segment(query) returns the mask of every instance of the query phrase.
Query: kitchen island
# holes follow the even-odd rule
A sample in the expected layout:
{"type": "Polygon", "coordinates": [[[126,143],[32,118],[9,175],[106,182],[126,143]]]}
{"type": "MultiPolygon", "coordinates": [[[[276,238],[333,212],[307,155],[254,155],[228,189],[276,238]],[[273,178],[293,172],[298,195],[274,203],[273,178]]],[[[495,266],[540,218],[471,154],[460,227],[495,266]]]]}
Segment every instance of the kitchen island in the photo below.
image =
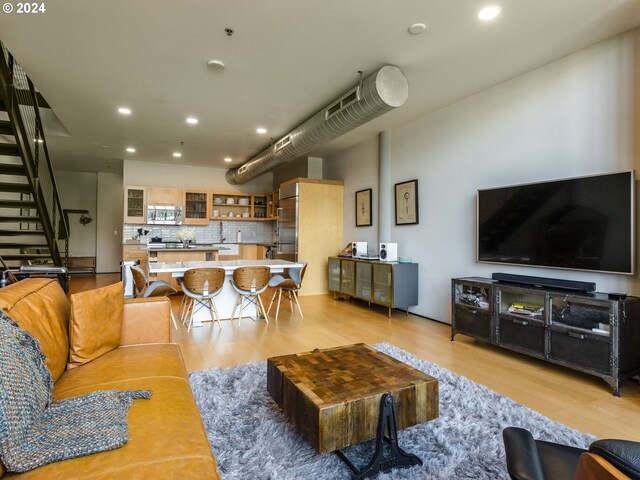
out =
{"type": "MultiPolygon", "coordinates": [[[[301,268],[305,265],[301,262],[293,262],[282,260],[262,259],[264,260],[238,260],[216,261],[197,261],[167,262],[155,262],[149,264],[150,274],[158,275],[163,274],[176,278],[181,278],[186,270],[194,268],[223,268],[225,272],[225,279],[222,291],[213,299],[221,319],[230,319],[238,295],[230,283],[234,270],[239,267],[256,266],[266,266],[270,268],[271,273],[283,273],[286,269],[301,268]]],[[[194,316],[194,321],[192,327],[202,326],[202,321],[211,321],[210,311],[202,307],[194,316]]],[[[255,308],[251,308],[249,313],[246,308],[243,314],[247,313],[257,320],[255,308]]]]}

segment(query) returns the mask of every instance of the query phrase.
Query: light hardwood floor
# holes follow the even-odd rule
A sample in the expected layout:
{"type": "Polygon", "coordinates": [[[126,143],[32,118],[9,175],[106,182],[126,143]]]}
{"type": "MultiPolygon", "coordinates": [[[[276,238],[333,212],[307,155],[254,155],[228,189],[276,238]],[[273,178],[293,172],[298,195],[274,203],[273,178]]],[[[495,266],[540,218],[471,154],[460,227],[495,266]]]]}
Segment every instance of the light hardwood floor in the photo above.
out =
{"type": "MultiPolygon", "coordinates": [[[[640,385],[631,379],[623,383],[620,398],[614,397],[604,380],[483,343],[459,334],[450,342],[450,326],[395,310],[391,319],[387,318],[387,310],[358,301],[334,300],[331,295],[300,297],[304,318],[291,314],[288,305],[283,304],[278,322],[271,320],[269,324],[243,319],[242,323],[223,321],[221,328],[209,322],[189,332],[181,325],[171,333],[173,340],[179,344],[189,371],[218,367],[229,367],[250,362],[263,361],[272,356],[360,342],[370,343],[388,342],[483,385],[555,420],[582,431],[591,433],[601,438],[621,438],[640,441],[640,385]]],[[[119,281],[119,275],[74,276],[70,284],[72,293],[119,281]]],[[[173,296],[172,302],[176,315],[181,296],[173,296]]]]}

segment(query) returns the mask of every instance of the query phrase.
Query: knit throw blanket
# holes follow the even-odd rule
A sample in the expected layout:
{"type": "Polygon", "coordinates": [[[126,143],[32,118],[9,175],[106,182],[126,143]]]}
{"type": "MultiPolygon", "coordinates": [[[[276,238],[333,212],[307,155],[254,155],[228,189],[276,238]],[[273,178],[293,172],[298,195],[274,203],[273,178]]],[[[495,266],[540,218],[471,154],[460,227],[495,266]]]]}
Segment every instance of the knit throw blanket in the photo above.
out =
{"type": "Polygon", "coordinates": [[[126,417],[134,398],[150,398],[151,391],[97,391],[87,395],[53,402],[53,383],[39,344],[33,336],[18,327],[17,323],[0,310],[0,460],[7,471],[24,472],[54,462],[117,448],[128,442],[128,431],[126,417]]]}

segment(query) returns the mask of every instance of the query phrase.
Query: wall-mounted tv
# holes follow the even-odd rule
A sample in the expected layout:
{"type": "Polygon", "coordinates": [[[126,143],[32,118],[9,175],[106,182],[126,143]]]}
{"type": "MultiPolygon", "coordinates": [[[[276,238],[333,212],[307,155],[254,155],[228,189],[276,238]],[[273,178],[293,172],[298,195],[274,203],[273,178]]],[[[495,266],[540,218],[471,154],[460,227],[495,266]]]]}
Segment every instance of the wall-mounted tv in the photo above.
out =
{"type": "Polygon", "coordinates": [[[485,262],[628,274],[634,273],[634,171],[623,172],[479,190],[477,206],[478,228],[478,261],[485,262]]]}

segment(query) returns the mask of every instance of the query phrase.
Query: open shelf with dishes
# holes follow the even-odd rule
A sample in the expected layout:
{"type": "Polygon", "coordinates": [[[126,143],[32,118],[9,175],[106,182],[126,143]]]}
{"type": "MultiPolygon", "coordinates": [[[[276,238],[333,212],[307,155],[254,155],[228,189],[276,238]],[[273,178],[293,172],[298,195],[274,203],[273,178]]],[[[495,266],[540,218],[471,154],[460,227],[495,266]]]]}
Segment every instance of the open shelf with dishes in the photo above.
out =
{"type": "Polygon", "coordinates": [[[249,220],[253,221],[274,220],[267,215],[268,203],[267,194],[255,194],[236,192],[210,192],[211,203],[210,220],[227,220],[231,219],[235,221],[249,220]]]}

